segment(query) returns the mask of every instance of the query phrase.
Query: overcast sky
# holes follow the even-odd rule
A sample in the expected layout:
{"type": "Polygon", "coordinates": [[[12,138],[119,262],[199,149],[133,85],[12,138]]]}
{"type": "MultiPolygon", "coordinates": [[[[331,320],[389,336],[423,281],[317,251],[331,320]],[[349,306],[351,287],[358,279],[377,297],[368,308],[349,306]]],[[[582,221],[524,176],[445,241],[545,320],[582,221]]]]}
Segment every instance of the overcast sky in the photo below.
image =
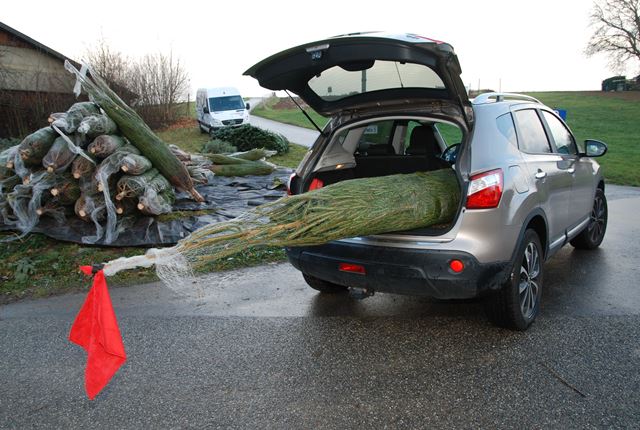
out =
{"type": "Polygon", "coordinates": [[[583,52],[589,36],[589,15],[592,4],[591,0],[484,1],[350,1],[346,0],[304,1],[216,1],[200,2],[185,0],[170,3],[114,0],[106,2],[67,1],[4,1],[0,21],[71,58],[80,60],[84,52],[102,36],[116,49],[133,56],[170,49],[181,58],[190,74],[193,92],[197,87],[237,86],[246,97],[267,93],[251,78],[241,76],[245,70],[265,57],[292,46],[350,32],[376,30],[414,33],[451,43],[457,52],[463,71],[463,81],[473,89],[479,87],[507,91],[548,90],[598,90],[602,79],[612,74],[604,57],[587,58],[583,52]]]}

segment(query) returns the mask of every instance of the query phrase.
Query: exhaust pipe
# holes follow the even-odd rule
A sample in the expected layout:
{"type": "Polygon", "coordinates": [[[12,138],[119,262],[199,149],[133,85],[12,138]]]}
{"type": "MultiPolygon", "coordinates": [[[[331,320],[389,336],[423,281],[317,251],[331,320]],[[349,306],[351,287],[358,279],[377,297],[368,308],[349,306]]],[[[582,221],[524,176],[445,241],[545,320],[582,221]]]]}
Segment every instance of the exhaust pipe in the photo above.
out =
{"type": "Polygon", "coordinates": [[[374,295],[374,290],[366,288],[354,287],[349,287],[348,289],[348,293],[351,298],[357,300],[361,300],[374,295]]]}

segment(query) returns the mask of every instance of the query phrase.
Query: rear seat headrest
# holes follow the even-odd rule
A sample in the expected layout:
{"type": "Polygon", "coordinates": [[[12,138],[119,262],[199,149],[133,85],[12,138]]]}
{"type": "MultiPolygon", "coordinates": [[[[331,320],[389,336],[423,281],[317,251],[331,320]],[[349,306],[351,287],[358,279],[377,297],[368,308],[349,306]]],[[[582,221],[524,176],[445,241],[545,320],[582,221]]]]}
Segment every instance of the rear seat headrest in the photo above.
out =
{"type": "Polygon", "coordinates": [[[435,156],[438,145],[434,133],[433,128],[430,126],[421,125],[414,128],[411,133],[409,146],[406,150],[406,153],[412,155],[424,155],[426,154],[435,156]]]}

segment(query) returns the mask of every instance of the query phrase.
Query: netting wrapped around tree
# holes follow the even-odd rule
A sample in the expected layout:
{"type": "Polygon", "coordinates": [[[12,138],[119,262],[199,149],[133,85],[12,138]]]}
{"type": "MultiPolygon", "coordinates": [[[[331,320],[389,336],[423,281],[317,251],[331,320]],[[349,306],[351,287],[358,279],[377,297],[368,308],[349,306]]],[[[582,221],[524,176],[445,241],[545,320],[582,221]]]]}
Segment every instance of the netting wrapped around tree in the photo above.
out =
{"type": "Polygon", "coordinates": [[[141,155],[131,154],[122,159],[121,164],[121,170],[126,173],[132,175],[139,175],[151,169],[152,165],[151,161],[147,158],[141,155]]]}
{"type": "Polygon", "coordinates": [[[122,147],[127,143],[125,138],[115,135],[108,135],[104,134],[96,137],[89,145],[87,149],[89,153],[95,156],[100,158],[104,158],[112,154],[117,150],[122,147]]]}
{"type": "Polygon", "coordinates": [[[95,115],[100,113],[98,106],[91,102],[80,102],[73,105],[64,113],[59,113],[51,115],[51,123],[67,134],[70,134],[75,132],[85,117],[91,115],[95,115]]]}
{"type": "Polygon", "coordinates": [[[252,161],[242,160],[242,162],[238,164],[215,164],[208,167],[215,175],[227,177],[233,176],[264,175],[270,175],[276,168],[271,164],[259,161],[252,161]]]}
{"type": "Polygon", "coordinates": [[[42,160],[42,166],[47,169],[48,172],[60,172],[66,170],[69,165],[74,161],[76,154],[70,147],[68,143],[64,137],[61,136],[56,138],[53,144],[42,160]]]}
{"type": "Polygon", "coordinates": [[[173,204],[175,200],[175,194],[172,188],[168,188],[158,192],[152,188],[148,188],[142,196],[140,196],[137,207],[143,214],[155,216],[171,212],[173,204]]]}
{"type": "Polygon", "coordinates": [[[25,165],[34,166],[39,165],[56,140],[57,134],[54,130],[49,127],[45,127],[27,136],[20,144],[18,150],[25,165]]]}
{"type": "Polygon", "coordinates": [[[437,171],[348,180],[302,194],[285,197],[254,208],[234,220],[209,225],[197,230],[172,248],[149,250],[145,256],[118,259],[105,264],[105,274],[111,275],[121,270],[155,265],[158,275],[168,286],[179,290],[190,282],[189,275],[196,269],[247,249],[265,246],[311,246],[345,238],[414,229],[453,221],[460,199],[460,190],[455,173],[451,168],[437,171]]]}
{"type": "Polygon", "coordinates": [[[124,198],[130,198],[137,197],[143,194],[145,190],[149,185],[153,178],[159,175],[159,173],[154,167],[141,175],[125,175],[118,181],[116,199],[120,200],[124,198]]]}
{"type": "Polygon", "coordinates": [[[85,136],[88,138],[94,138],[100,135],[111,135],[117,131],[117,125],[112,119],[105,115],[99,114],[97,115],[91,115],[84,118],[78,127],[77,132],[81,135],[85,136]]]}
{"type": "Polygon", "coordinates": [[[17,145],[0,152],[0,180],[8,179],[16,174],[13,168],[15,156],[18,150],[19,145],[17,145]]]}
{"type": "MultiPolygon", "coordinates": [[[[11,210],[11,215],[6,214],[4,222],[11,225],[22,232],[19,237],[23,237],[27,234],[35,227],[38,222],[40,215],[38,211],[47,200],[51,198],[51,194],[48,191],[56,184],[56,175],[50,173],[45,171],[41,171],[30,175],[30,180],[26,183],[14,185],[12,192],[6,194],[6,201],[11,210]]],[[[14,240],[17,238],[13,237],[7,240],[14,240]]]]}
{"type": "Polygon", "coordinates": [[[95,170],[96,166],[95,159],[93,162],[85,157],[76,157],[73,162],[71,166],[71,173],[75,179],[79,179],[86,176],[92,175],[95,170]]]}
{"type": "Polygon", "coordinates": [[[80,197],[81,193],[80,187],[77,181],[70,175],[65,174],[63,175],[58,175],[54,180],[54,184],[50,191],[52,196],[56,197],[59,204],[64,205],[69,205],[74,204],[76,200],[80,197]]]}

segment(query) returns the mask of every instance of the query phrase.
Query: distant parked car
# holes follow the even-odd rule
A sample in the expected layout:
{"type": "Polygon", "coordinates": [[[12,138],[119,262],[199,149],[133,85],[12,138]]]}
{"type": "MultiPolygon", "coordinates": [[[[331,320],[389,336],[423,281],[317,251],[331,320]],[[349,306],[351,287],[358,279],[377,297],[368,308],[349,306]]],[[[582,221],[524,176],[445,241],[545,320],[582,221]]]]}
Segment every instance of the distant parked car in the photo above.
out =
{"type": "Polygon", "coordinates": [[[198,124],[202,133],[212,133],[217,129],[227,126],[239,126],[249,121],[249,103],[245,104],[238,90],[232,87],[223,87],[219,88],[202,88],[197,90],[196,97],[196,112],[198,124]]]}
{"type": "Polygon", "coordinates": [[[482,94],[470,102],[460,77],[460,65],[451,45],[412,34],[366,33],[336,37],[292,48],[267,58],[244,73],[257,78],[264,88],[296,92],[314,110],[332,118],[290,179],[290,191],[295,194],[343,180],[448,168],[456,170],[462,197],[455,219],[446,225],[336,241],[320,246],[287,248],[288,257],[312,288],[328,294],[349,290],[363,297],[376,291],[457,299],[485,296],[489,316],[497,324],[520,330],[527,329],[539,313],[544,276],[543,263],[568,242],[577,248],[594,249],[603,241],[607,223],[607,203],[599,164],[592,158],[604,155],[608,146],[592,139],[579,146],[567,125],[549,108],[530,96],[494,93],[482,94]]]}

